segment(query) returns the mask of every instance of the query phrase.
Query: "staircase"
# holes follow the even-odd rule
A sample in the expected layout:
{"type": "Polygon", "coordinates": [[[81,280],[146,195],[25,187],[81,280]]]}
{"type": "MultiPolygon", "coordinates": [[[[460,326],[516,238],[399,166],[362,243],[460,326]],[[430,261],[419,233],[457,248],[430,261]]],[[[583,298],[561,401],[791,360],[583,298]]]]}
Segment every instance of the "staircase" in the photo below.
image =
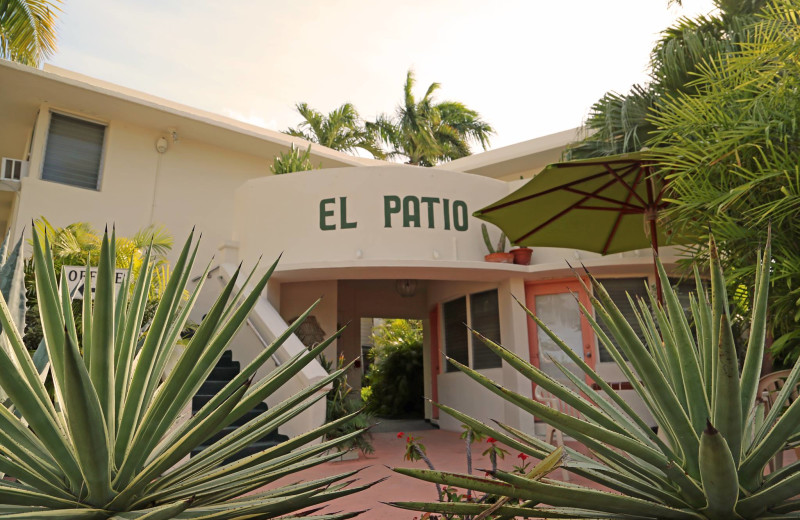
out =
{"type": "MultiPolygon", "coordinates": [[[[198,412],[205,404],[240,372],[240,363],[232,360],[232,351],[226,351],[192,400],[192,414],[198,412]]],[[[264,412],[268,409],[267,404],[262,402],[243,416],[236,420],[232,425],[225,428],[194,449],[191,454],[193,456],[199,453],[204,449],[264,412]]],[[[288,437],[272,431],[262,438],[254,442],[223,462],[226,464],[245,457],[286,441],[288,437]]]]}

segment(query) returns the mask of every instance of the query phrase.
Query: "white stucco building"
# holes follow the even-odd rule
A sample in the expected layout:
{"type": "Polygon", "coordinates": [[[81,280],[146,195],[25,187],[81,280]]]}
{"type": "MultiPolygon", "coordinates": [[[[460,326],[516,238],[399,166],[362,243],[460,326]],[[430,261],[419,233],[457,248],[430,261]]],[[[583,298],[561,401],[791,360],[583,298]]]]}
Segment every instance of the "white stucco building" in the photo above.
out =
{"type": "MultiPolygon", "coordinates": [[[[530,266],[487,263],[479,222],[471,214],[513,191],[547,164],[558,160],[566,144],[575,139],[574,129],[454,161],[437,168],[421,168],[353,157],[314,144],[311,158],[322,170],[272,177],[268,166],[279,152],[305,141],[57,69],[37,70],[0,60],[0,157],[8,159],[0,185],[0,232],[9,229],[15,237],[34,219],[44,216],[57,227],[84,220],[98,227],[113,221],[123,236],[153,223],[163,224],[180,242],[194,225],[204,234],[198,259],[216,258],[212,277],[223,282],[238,261],[250,267],[262,254],[266,260],[284,256],[246,329],[236,341],[232,356],[245,364],[262,346],[321,295],[323,299],[313,316],[328,335],[347,322],[354,323],[331,349],[350,359],[361,355],[360,318],[413,318],[423,320],[425,333],[425,396],[485,420],[495,419],[532,432],[534,421],[445,365],[443,353],[461,360],[511,389],[532,397],[531,384],[468,337],[463,322],[483,331],[549,373],[556,373],[547,356],[555,351],[513,300],[513,296],[535,308],[601,374],[624,389],[626,383],[602,351],[569,292],[582,293],[564,259],[581,261],[622,299],[626,290],[639,291],[652,275],[652,257],[645,250],[603,257],[582,251],[536,248],[530,266]]],[[[324,402],[292,427],[302,431],[324,418],[324,402]]],[[[294,390],[323,374],[320,366],[309,366],[286,391],[294,390]]],[[[458,429],[459,424],[427,405],[426,418],[448,429],[458,429]]],[[[197,312],[200,316],[220,285],[211,282],[197,312]]],[[[286,358],[304,346],[295,337],[278,356],[286,358]]],[[[353,368],[349,383],[359,387],[361,368],[353,368]]],[[[667,248],[661,256],[669,266],[676,260],[667,248]]]]}

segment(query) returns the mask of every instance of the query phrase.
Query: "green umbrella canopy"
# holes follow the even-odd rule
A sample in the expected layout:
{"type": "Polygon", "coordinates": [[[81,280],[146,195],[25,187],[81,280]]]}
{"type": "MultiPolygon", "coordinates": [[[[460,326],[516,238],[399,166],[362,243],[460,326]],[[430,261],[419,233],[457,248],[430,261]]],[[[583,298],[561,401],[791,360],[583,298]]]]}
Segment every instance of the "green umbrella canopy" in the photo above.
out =
{"type": "Polygon", "coordinates": [[[525,246],[559,247],[583,250],[606,254],[653,247],[657,250],[659,244],[676,243],[657,223],[658,212],[667,205],[663,199],[666,183],[661,176],[651,174],[650,163],[646,151],[626,154],[550,164],[518,190],[498,201],[474,213],[476,217],[494,224],[504,231],[513,244],[525,246]],[[650,242],[654,230],[657,240],[650,242]]]}

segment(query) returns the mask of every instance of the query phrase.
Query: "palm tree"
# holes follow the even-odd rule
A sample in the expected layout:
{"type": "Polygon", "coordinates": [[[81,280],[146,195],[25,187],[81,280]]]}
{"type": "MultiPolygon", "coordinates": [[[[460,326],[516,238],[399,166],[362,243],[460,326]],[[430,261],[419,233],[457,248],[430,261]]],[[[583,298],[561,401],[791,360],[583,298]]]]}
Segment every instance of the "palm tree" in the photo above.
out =
{"type": "Polygon", "coordinates": [[[607,93],[591,107],[589,115],[584,125],[584,139],[570,146],[565,155],[567,160],[611,155],[636,151],[645,146],[656,128],[651,121],[651,117],[660,113],[662,105],[665,101],[681,93],[695,93],[696,87],[693,81],[701,70],[704,63],[714,62],[739,48],[739,44],[750,40],[752,35],[750,29],[759,11],[764,7],[766,0],[716,0],[715,5],[721,11],[716,16],[700,16],[694,19],[682,18],[673,26],[665,30],[651,53],[650,68],[650,81],[646,84],[633,86],[629,93],[621,94],[614,92],[607,93]]]}
{"type": "Polygon", "coordinates": [[[296,104],[296,109],[304,119],[296,128],[289,128],[284,133],[333,149],[350,153],[355,153],[357,149],[365,150],[377,158],[383,158],[384,154],[370,133],[365,130],[363,122],[354,106],[350,103],[346,103],[328,113],[327,116],[303,103],[296,104]]]}
{"type": "Polygon", "coordinates": [[[382,142],[389,147],[388,157],[405,156],[409,165],[430,166],[472,154],[470,144],[477,143],[485,150],[489,144],[489,136],[495,132],[489,124],[482,120],[477,112],[466,107],[463,103],[451,101],[436,103],[432,97],[441,84],[435,82],[430,85],[421,100],[417,101],[413,93],[415,81],[413,70],[409,70],[404,87],[404,102],[397,108],[395,118],[382,114],[373,122],[367,124],[367,130],[376,132],[382,142]]]}
{"type": "Polygon", "coordinates": [[[0,0],[0,58],[7,59],[31,66],[38,66],[44,58],[51,56],[56,47],[56,34],[55,30],[56,14],[60,9],[56,6],[61,0],[0,0]]]}

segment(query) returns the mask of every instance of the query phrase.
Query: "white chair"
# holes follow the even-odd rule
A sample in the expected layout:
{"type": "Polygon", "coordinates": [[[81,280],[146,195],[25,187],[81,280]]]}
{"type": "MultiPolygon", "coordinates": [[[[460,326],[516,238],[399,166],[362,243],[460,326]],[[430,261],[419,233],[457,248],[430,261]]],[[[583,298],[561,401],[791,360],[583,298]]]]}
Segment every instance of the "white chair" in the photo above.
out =
{"type": "MultiPolygon", "coordinates": [[[[574,408],[564,402],[552,393],[537,385],[534,392],[535,399],[545,405],[553,409],[576,418],[581,418],[581,414],[574,408]]],[[[548,423],[545,435],[545,441],[550,444],[556,446],[564,446],[563,433],[548,423]]],[[[562,479],[569,482],[569,473],[562,467],[562,479]]]]}

